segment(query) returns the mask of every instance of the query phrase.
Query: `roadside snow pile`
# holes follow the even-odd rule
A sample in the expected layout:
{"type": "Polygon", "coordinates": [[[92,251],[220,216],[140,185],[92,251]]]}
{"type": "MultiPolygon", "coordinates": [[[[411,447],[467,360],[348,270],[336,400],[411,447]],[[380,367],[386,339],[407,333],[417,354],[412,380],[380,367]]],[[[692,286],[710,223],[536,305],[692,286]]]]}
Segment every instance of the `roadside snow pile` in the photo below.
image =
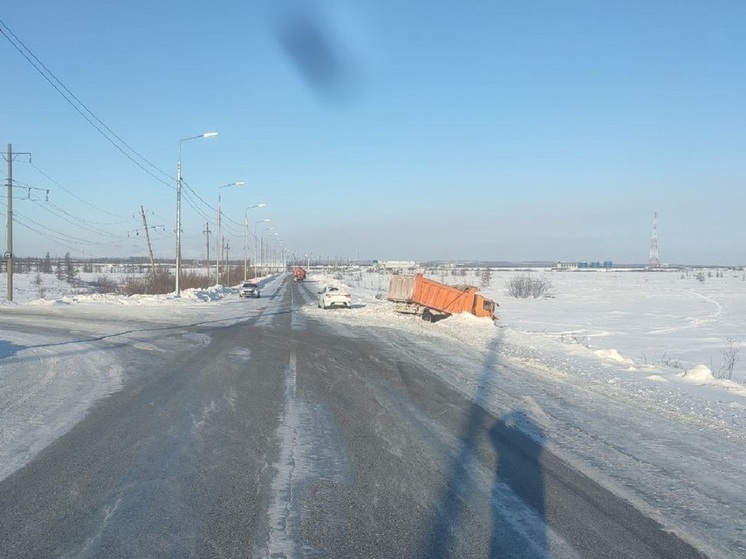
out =
{"type": "Polygon", "coordinates": [[[87,342],[64,341],[52,343],[42,335],[14,333],[15,343],[0,340],[0,434],[0,480],[26,464],[39,452],[81,420],[97,401],[119,390],[122,385],[122,366],[111,358],[105,349],[87,342]],[[86,355],[83,360],[76,355],[86,355]]]}
{"type": "Polygon", "coordinates": [[[28,302],[33,305],[55,304],[53,303],[104,305],[126,305],[147,306],[183,304],[208,302],[215,302],[237,293],[235,288],[220,286],[214,286],[204,289],[191,288],[183,290],[180,297],[176,296],[175,292],[164,294],[142,294],[130,295],[108,294],[88,294],[66,295],[56,300],[37,300],[28,302]]]}
{"type": "Polygon", "coordinates": [[[634,363],[633,359],[626,358],[619,354],[619,352],[615,349],[612,348],[608,349],[604,349],[593,351],[597,356],[604,359],[618,363],[628,364],[630,365],[634,363]]]}
{"type": "Polygon", "coordinates": [[[680,376],[690,382],[698,383],[704,383],[711,382],[715,380],[712,372],[709,367],[702,365],[698,365],[684,373],[680,376]]]}
{"type": "MultiPolygon", "coordinates": [[[[58,304],[138,305],[144,306],[210,302],[215,302],[238,293],[237,286],[216,285],[203,289],[183,289],[179,298],[174,292],[166,294],[140,294],[127,296],[116,293],[95,293],[96,281],[100,278],[101,274],[82,273],[76,278],[80,281],[74,285],[59,279],[53,274],[34,274],[26,273],[14,275],[14,302],[0,299],[0,305],[14,305],[25,304],[39,306],[48,306],[58,304]]],[[[111,275],[106,277],[111,279],[114,285],[126,276],[111,275]]],[[[257,280],[264,283],[270,282],[275,276],[265,276],[257,280]]],[[[4,276],[0,276],[0,289],[5,292],[4,276]]]]}
{"type": "MultiPolygon", "coordinates": [[[[697,366],[682,373],[679,377],[683,382],[698,386],[708,386],[721,388],[726,390],[730,393],[746,397],[746,386],[727,379],[716,379],[710,368],[704,365],[697,365],[697,366]]],[[[746,406],[746,401],[742,403],[746,406]]]]}

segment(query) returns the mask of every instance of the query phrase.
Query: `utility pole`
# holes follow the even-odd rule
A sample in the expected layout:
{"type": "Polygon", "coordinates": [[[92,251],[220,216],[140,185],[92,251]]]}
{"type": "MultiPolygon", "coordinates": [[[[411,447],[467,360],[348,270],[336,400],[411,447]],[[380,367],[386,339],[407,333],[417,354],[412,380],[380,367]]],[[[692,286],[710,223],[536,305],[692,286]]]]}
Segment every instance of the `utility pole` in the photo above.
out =
{"type": "MultiPolygon", "coordinates": [[[[248,224],[247,213],[246,213],[244,225],[244,275],[243,280],[245,281],[247,280],[248,260],[248,224]]],[[[245,211],[248,212],[248,209],[245,211]]]]}
{"type": "Polygon", "coordinates": [[[229,250],[230,249],[229,238],[225,243],[225,262],[227,265],[227,285],[230,286],[230,271],[229,250]]]}
{"type": "Polygon", "coordinates": [[[216,248],[216,285],[220,284],[220,263],[222,250],[221,229],[221,207],[220,194],[218,199],[217,220],[217,225],[216,248]]]}
{"type": "Polygon", "coordinates": [[[7,177],[8,175],[7,193],[7,250],[6,254],[7,264],[7,297],[8,301],[13,301],[13,240],[12,217],[13,214],[12,203],[13,198],[12,193],[12,146],[9,142],[8,147],[7,162],[8,166],[7,177]]]}
{"type": "Polygon", "coordinates": [[[31,159],[31,153],[27,152],[19,152],[13,153],[12,148],[12,144],[9,143],[7,149],[7,195],[7,249],[5,256],[7,263],[7,301],[13,301],[13,266],[14,262],[13,249],[13,211],[12,202],[13,198],[12,193],[13,186],[12,171],[12,163],[16,155],[29,155],[29,163],[31,159]]]}
{"type": "Polygon", "coordinates": [[[209,279],[210,272],[209,267],[210,269],[210,235],[209,222],[207,222],[205,228],[202,233],[206,235],[206,266],[207,278],[209,279]]]}
{"type": "Polygon", "coordinates": [[[654,214],[653,219],[652,234],[650,244],[649,258],[648,263],[648,268],[659,268],[660,264],[658,244],[657,231],[657,210],[654,214]]]}
{"type": "Polygon", "coordinates": [[[153,277],[155,278],[156,274],[156,270],[155,265],[149,233],[148,225],[147,224],[145,211],[143,206],[141,204],[141,213],[143,221],[146,238],[153,277]]]}

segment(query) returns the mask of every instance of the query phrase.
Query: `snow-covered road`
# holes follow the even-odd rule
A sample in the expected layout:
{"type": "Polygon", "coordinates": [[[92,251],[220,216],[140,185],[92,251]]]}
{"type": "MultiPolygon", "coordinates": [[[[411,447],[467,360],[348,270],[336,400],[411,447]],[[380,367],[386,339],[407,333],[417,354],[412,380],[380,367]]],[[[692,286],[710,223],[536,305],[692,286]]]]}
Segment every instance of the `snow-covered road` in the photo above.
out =
{"type": "MultiPolygon", "coordinates": [[[[319,319],[343,336],[361,325],[380,345],[395,344],[402,331],[417,342],[403,349],[438,377],[498,416],[526,417],[530,420],[523,428],[563,459],[712,557],[746,558],[746,538],[742,520],[746,515],[746,489],[742,472],[746,457],[746,390],[743,358],[736,363],[731,379],[717,379],[728,339],[738,352],[746,346],[746,284],[738,274],[699,282],[674,272],[657,274],[601,273],[551,275],[555,297],[536,300],[507,300],[503,288],[507,274],[495,274],[485,292],[501,304],[499,324],[460,315],[434,324],[394,314],[382,295],[387,278],[361,271],[335,275],[310,274],[308,286],[337,282],[348,284],[353,294],[353,310],[327,312],[308,302],[292,320],[319,319]]],[[[16,470],[77,423],[96,402],[119,389],[127,380],[127,347],[158,353],[201,341],[189,332],[194,325],[231,324],[268,309],[269,300],[239,301],[233,288],[185,293],[182,298],[155,297],[78,296],[0,306],[0,480],[16,470]]],[[[278,288],[281,278],[266,278],[263,294],[278,288]]]]}

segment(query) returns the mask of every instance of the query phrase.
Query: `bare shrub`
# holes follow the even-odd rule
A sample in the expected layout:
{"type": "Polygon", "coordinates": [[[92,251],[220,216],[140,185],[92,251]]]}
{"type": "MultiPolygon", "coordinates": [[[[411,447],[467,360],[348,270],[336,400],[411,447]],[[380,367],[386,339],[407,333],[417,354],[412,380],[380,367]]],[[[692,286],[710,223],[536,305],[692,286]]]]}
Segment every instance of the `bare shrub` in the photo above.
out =
{"type": "Polygon", "coordinates": [[[552,297],[551,293],[552,285],[550,280],[544,276],[537,278],[533,278],[529,274],[525,275],[517,275],[510,279],[506,285],[509,295],[515,298],[529,298],[552,297]]]}
{"type": "Polygon", "coordinates": [[[164,294],[169,293],[175,290],[175,278],[171,273],[165,270],[158,270],[153,274],[149,274],[145,276],[129,276],[124,279],[121,290],[123,295],[146,294],[164,294]]]}
{"type": "Polygon", "coordinates": [[[678,359],[669,356],[665,352],[661,358],[661,363],[669,367],[681,370],[686,370],[685,368],[678,359]]]}
{"type": "Polygon", "coordinates": [[[46,288],[44,285],[43,280],[40,273],[37,272],[33,281],[35,286],[37,287],[37,292],[40,299],[44,299],[46,294],[46,288]]]}
{"type": "Polygon", "coordinates": [[[486,268],[479,273],[480,280],[480,285],[482,288],[486,288],[490,286],[491,281],[492,277],[492,272],[490,268],[486,268]]]}
{"type": "Polygon", "coordinates": [[[66,281],[73,285],[77,277],[78,272],[72,260],[70,253],[69,252],[65,254],[64,261],[64,272],[66,281]]]}
{"type": "Polygon", "coordinates": [[[716,374],[717,379],[723,379],[732,380],[735,366],[739,359],[739,355],[740,349],[735,346],[732,338],[728,337],[726,341],[726,348],[721,351],[723,361],[716,374]]]}
{"type": "Polygon", "coordinates": [[[574,333],[563,333],[560,338],[563,343],[574,344],[580,345],[588,349],[592,348],[591,347],[590,338],[573,332],[574,333]]]}
{"type": "Polygon", "coordinates": [[[116,281],[105,275],[99,275],[96,280],[91,283],[91,288],[97,293],[105,294],[106,293],[114,293],[118,291],[119,287],[116,281]]]}
{"type": "MultiPolygon", "coordinates": [[[[220,271],[220,275],[219,284],[225,286],[229,286],[237,283],[243,280],[243,266],[232,266],[223,266],[220,271]]],[[[206,288],[211,285],[210,278],[193,272],[186,274],[182,273],[182,285],[189,285],[184,288],[206,288]],[[185,280],[188,283],[184,284],[185,280]]]]}
{"type": "MultiPolygon", "coordinates": [[[[128,276],[123,279],[121,290],[121,293],[126,296],[138,294],[148,294],[153,293],[152,288],[149,284],[148,278],[143,276],[128,276]]],[[[166,293],[169,291],[165,291],[162,293],[166,293]]]]}

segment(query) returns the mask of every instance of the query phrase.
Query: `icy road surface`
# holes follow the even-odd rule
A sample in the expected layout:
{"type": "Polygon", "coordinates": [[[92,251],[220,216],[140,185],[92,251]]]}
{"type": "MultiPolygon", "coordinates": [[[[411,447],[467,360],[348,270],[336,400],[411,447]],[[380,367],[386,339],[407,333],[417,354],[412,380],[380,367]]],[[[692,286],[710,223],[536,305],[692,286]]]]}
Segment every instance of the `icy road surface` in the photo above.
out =
{"type": "MultiPolygon", "coordinates": [[[[0,369],[2,482],[0,486],[0,557],[95,557],[111,549],[119,556],[356,557],[599,557],[697,557],[697,548],[711,557],[743,557],[744,483],[743,393],[741,384],[717,381],[702,370],[686,379],[674,371],[633,360],[614,348],[567,342],[564,334],[515,325],[457,316],[433,325],[394,314],[376,291],[350,282],[357,299],[352,310],[323,311],[315,306],[316,287],[334,279],[313,274],[307,283],[297,284],[285,278],[266,278],[260,300],[239,300],[234,290],[190,293],[179,299],[82,298],[0,308],[0,369]]],[[[721,317],[729,307],[720,297],[721,317]]]]}

